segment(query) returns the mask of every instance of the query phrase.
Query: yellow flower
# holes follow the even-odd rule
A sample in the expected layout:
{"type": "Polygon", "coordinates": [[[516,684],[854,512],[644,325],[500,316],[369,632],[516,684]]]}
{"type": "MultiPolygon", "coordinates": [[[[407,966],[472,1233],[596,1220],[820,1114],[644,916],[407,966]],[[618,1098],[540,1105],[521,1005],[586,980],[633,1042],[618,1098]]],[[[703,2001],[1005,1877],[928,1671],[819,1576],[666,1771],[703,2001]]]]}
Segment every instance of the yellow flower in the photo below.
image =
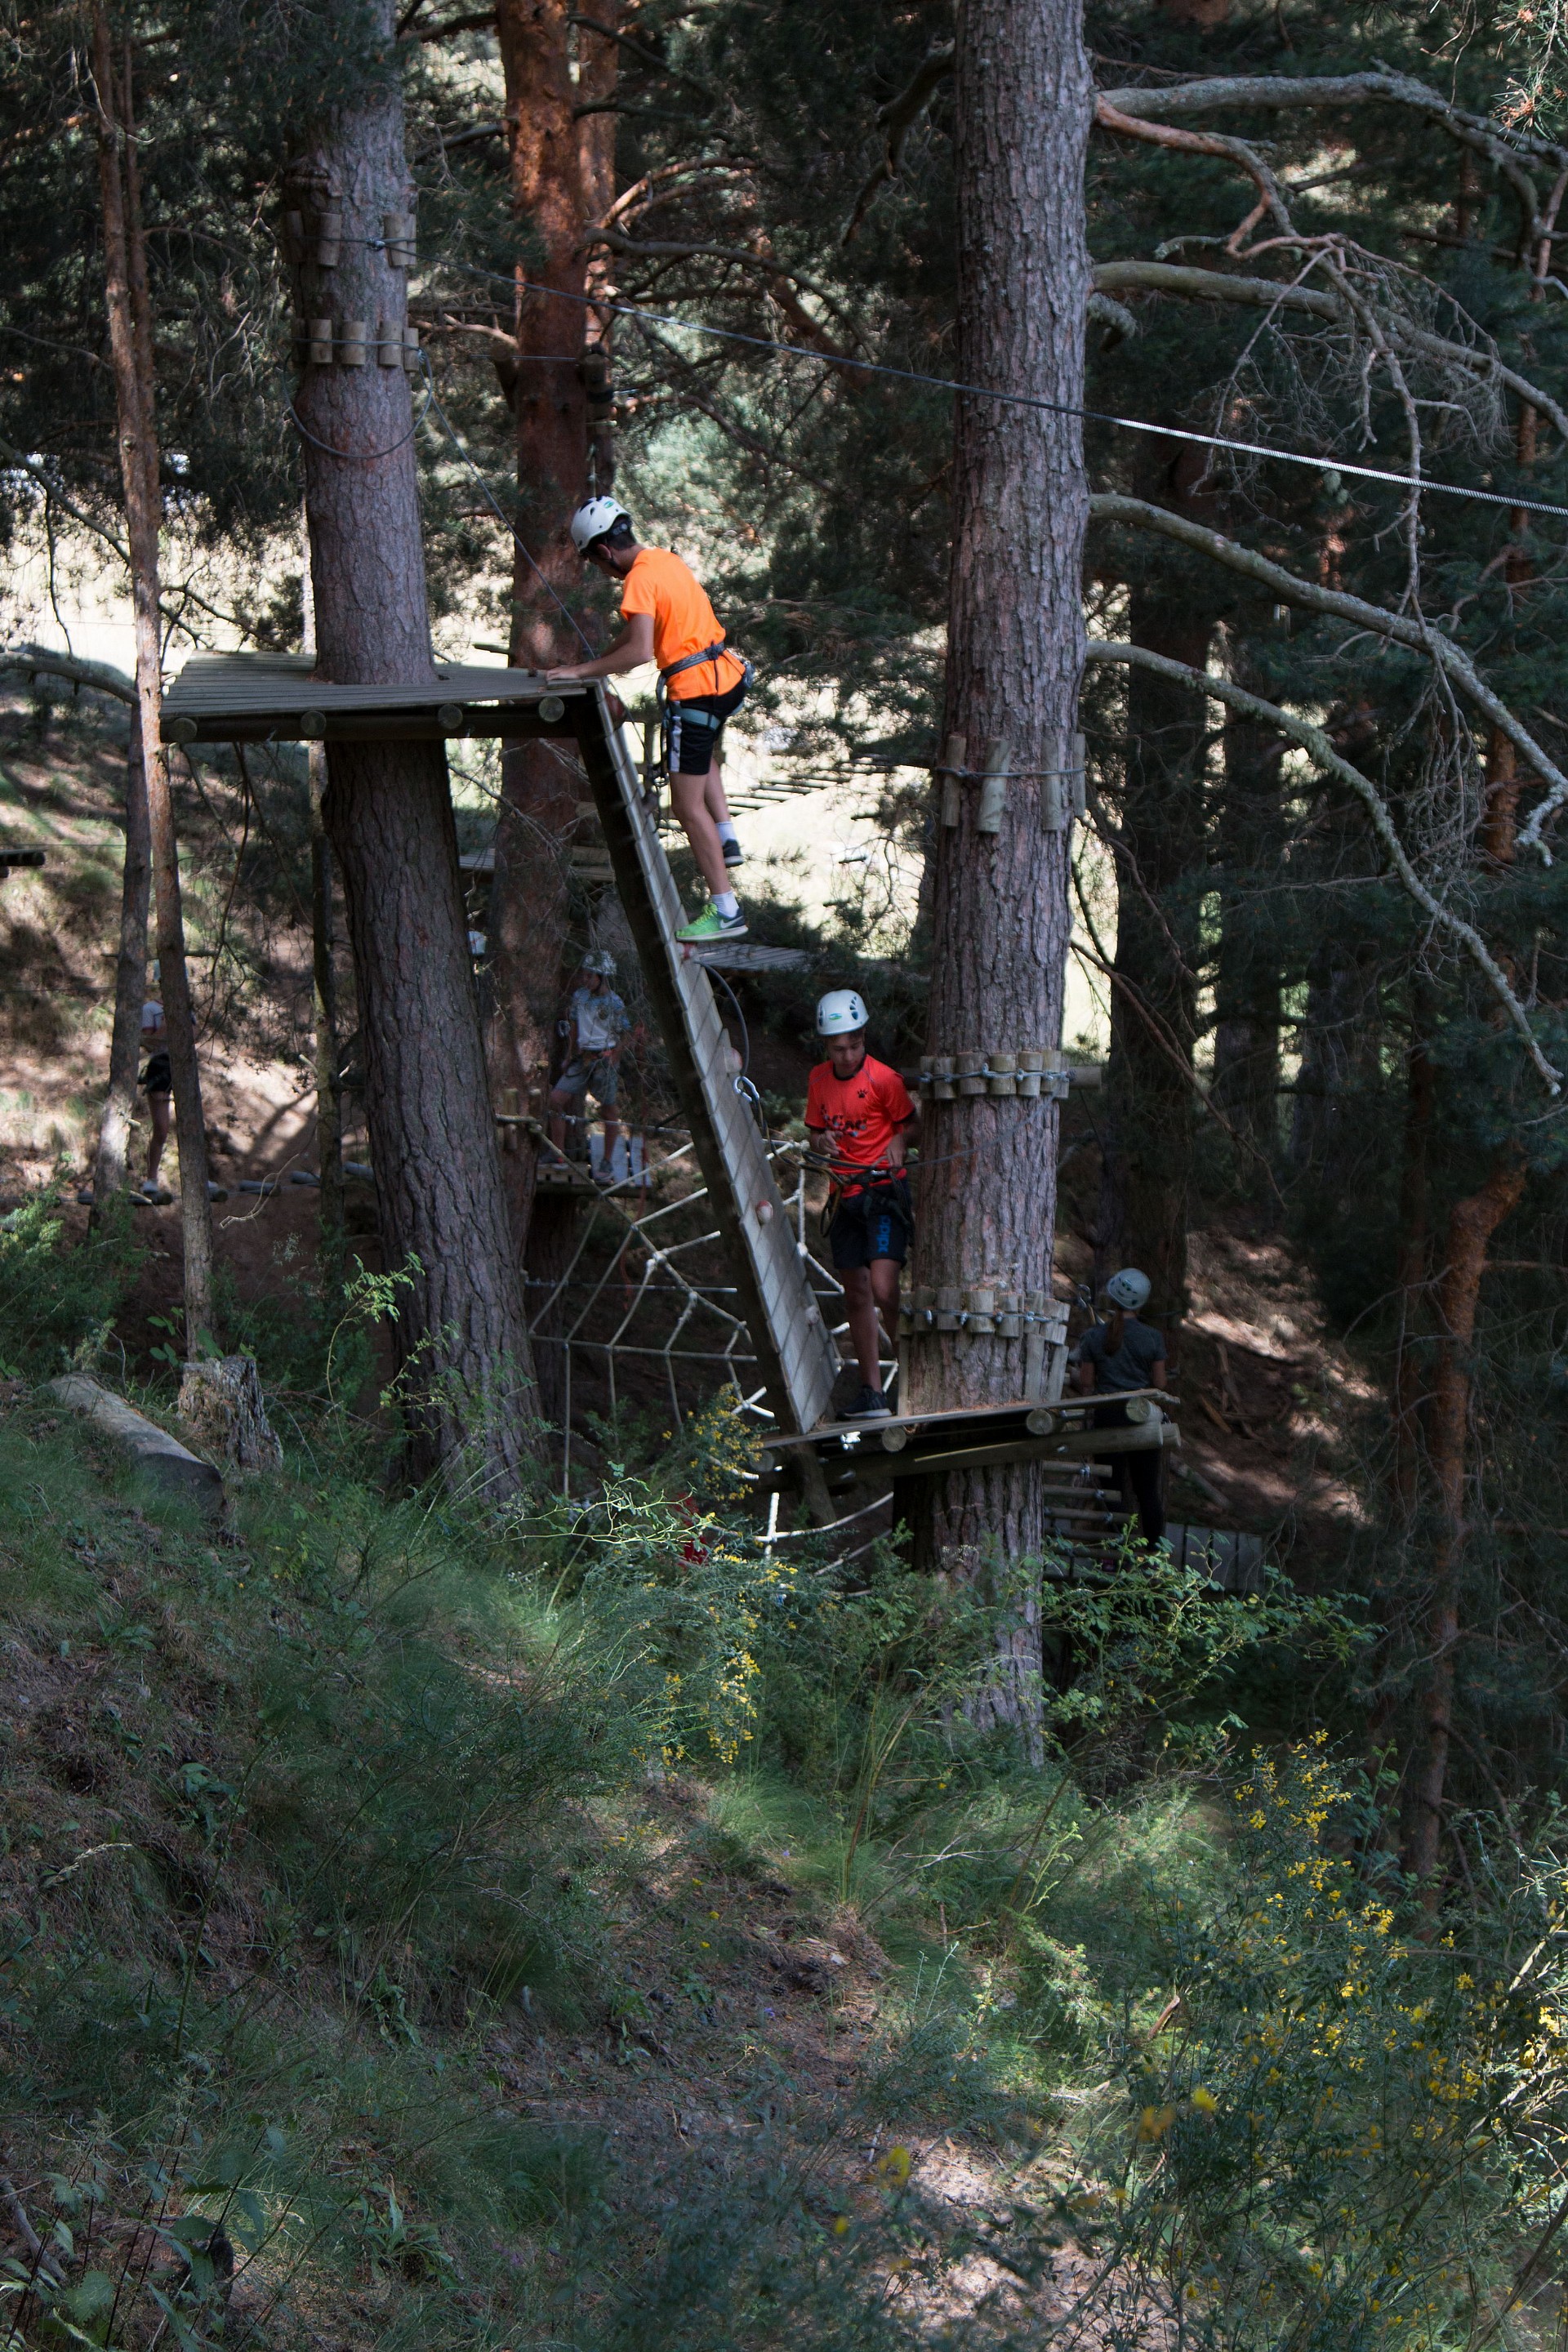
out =
{"type": "Polygon", "coordinates": [[[1212,2092],[1201,2085],[1191,2092],[1191,2105],[1203,2114],[1211,2116],[1217,2112],[1218,2100],[1212,2092]]]}
{"type": "Polygon", "coordinates": [[[848,2218],[841,2214],[835,2221],[833,2227],[835,2235],[841,2237],[848,2232],[850,2225],[848,2218]]]}
{"type": "Polygon", "coordinates": [[[910,2172],[912,2160],[910,2149],[902,2144],[896,2144],[889,2148],[878,2166],[879,2172],[893,2185],[901,2188],[907,2184],[910,2172]]]}
{"type": "Polygon", "coordinates": [[[1158,2107],[1147,2106],[1142,2110],[1138,2131],[1139,2141],[1146,2143],[1159,2141],[1169,2129],[1175,2119],[1175,2109],[1169,2105],[1158,2107]]]}

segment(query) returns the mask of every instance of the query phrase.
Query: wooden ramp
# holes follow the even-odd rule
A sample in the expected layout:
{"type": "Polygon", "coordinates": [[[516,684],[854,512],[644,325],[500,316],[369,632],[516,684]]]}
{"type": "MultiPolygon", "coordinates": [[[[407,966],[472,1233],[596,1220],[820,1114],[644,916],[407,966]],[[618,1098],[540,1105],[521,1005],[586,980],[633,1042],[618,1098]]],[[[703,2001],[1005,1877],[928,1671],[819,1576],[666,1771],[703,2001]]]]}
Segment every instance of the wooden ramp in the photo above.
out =
{"type": "Polygon", "coordinates": [[[600,815],[618,895],[631,929],[699,1160],[725,1242],[771,1410],[784,1429],[809,1432],[825,1415],[838,1368],[837,1349],[808,1277],[775,1178],[755,1098],[742,1080],[704,959],[683,950],[673,936],[685,918],[626,731],[611,719],[602,688],[574,704],[580,748],[600,815]]]}
{"type": "Polygon", "coordinates": [[[726,1252],[770,1411],[783,1430],[810,1431],[825,1415],[838,1368],[837,1352],[785,1213],[753,1095],[742,1080],[705,964],[746,969],[800,960],[790,952],[730,947],[686,954],[673,936],[685,919],[626,730],[613,720],[603,687],[549,687],[541,674],[479,665],[437,665],[427,685],[338,687],[315,678],[309,656],[232,654],[191,657],[163,699],[163,735],[169,741],[403,740],[487,736],[575,741],[590,780],[618,894],[629,924],[726,1252]]]}

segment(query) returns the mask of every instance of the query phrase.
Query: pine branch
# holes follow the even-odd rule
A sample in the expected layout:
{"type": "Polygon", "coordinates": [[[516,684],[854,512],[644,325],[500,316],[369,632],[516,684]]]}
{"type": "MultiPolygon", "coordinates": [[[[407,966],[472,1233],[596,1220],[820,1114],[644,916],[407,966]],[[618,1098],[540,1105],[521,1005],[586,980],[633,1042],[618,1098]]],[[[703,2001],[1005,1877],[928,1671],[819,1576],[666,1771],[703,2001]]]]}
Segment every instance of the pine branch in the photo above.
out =
{"type": "Polygon", "coordinates": [[[1163,508],[1118,494],[1100,494],[1090,497],[1090,520],[1127,524],[1167,536],[1267,587],[1280,601],[1337,617],[1426,655],[1447,673],[1469,700],[1503,732],[1551,789],[1520,840],[1540,847],[1539,825],[1545,813],[1568,799],[1568,777],[1476,670],[1468,655],[1439,629],[1368,601],[1311,583],[1219,532],[1163,508]]]}
{"type": "Polygon", "coordinates": [[[1417,874],[1401,841],[1386,803],[1371,782],[1341,755],[1322,730],[1217,674],[1204,671],[1140,646],[1091,638],[1086,647],[1086,659],[1142,667],[1174,683],[1184,685],[1265,723],[1301,746],[1322,770],[1348,786],[1365,808],[1371,826],[1405,888],[1436,925],[1459,941],[1486,979],[1523,1042],[1528,1056],[1553,1096],[1561,1092],[1563,1075],[1547,1059],[1507,976],[1476,929],[1442,902],[1417,874]]]}

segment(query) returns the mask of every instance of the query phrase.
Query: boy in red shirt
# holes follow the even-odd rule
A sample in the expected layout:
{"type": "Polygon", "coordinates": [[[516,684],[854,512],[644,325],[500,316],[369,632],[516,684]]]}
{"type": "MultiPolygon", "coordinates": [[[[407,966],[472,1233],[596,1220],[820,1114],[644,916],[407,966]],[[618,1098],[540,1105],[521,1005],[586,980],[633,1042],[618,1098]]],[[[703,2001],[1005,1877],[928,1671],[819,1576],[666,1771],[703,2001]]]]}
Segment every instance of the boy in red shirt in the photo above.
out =
{"type": "Polygon", "coordinates": [[[830,1160],[837,1202],[827,1233],[835,1268],[843,1280],[850,1331],[863,1386],[844,1418],[888,1418],[890,1410],[881,1387],[879,1317],[892,1346],[897,1326],[900,1269],[913,1229],[905,1163],[905,1139],[916,1109],[897,1071],[869,1056],[866,1046],[867,1008],[854,991],[834,991],[821,998],[816,1012],[816,1033],[826,1041],[828,1059],[811,1072],[805,1121],[814,1147],[830,1160]]]}

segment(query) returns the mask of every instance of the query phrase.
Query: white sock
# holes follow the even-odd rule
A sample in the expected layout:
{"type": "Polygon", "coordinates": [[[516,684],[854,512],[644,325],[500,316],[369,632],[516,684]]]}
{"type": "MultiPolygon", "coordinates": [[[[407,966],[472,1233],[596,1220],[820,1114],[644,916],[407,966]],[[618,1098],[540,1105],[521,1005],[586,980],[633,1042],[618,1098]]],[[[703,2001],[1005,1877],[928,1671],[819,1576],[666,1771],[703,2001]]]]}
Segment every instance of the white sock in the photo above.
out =
{"type": "Polygon", "coordinates": [[[733,919],[739,913],[738,897],[734,892],[726,891],[713,893],[712,904],[721,917],[726,919],[733,919]]]}
{"type": "Polygon", "coordinates": [[[735,841],[737,837],[736,829],[731,819],[717,820],[716,828],[721,841],[735,841]]]}

